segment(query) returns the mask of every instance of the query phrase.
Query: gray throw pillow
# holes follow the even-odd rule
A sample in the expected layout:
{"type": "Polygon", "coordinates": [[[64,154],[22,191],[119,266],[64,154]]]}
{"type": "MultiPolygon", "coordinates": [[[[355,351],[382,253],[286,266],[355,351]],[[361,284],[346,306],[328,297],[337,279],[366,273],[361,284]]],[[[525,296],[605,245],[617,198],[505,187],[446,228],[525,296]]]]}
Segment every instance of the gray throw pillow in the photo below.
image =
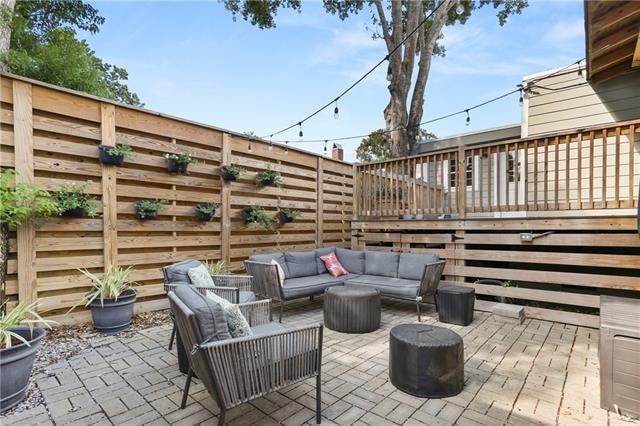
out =
{"type": "Polygon", "coordinates": [[[397,277],[399,257],[399,253],[389,252],[379,252],[365,251],[365,274],[370,275],[374,275],[390,277],[397,277]]]}
{"type": "Polygon", "coordinates": [[[209,272],[205,266],[202,264],[194,268],[190,268],[188,271],[188,275],[190,279],[192,284],[196,286],[204,286],[211,287],[215,286],[214,282],[209,272]]]}
{"type": "Polygon", "coordinates": [[[231,338],[227,324],[224,311],[221,305],[212,301],[199,292],[198,290],[191,286],[177,286],[174,291],[175,295],[194,313],[202,340],[217,341],[231,338]]]}
{"type": "Polygon", "coordinates": [[[184,282],[191,282],[191,281],[188,275],[188,270],[202,265],[200,261],[192,259],[188,259],[173,264],[165,267],[164,266],[163,270],[165,277],[165,283],[184,282]]]}
{"type": "Polygon", "coordinates": [[[253,261],[265,263],[271,263],[271,260],[276,260],[282,267],[285,274],[285,278],[291,278],[290,273],[286,263],[284,253],[273,253],[259,254],[253,255],[248,258],[249,261],[253,261]]]}
{"type": "Polygon", "coordinates": [[[401,253],[399,259],[398,274],[398,278],[417,280],[421,280],[424,272],[425,266],[436,262],[440,260],[438,255],[432,254],[409,253],[401,253]]]}
{"type": "Polygon", "coordinates": [[[336,255],[338,259],[341,264],[349,273],[354,274],[365,274],[365,251],[356,251],[339,247],[336,247],[336,255]]]}
{"type": "Polygon", "coordinates": [[[320,256],[323,256],[335,251],[337,249],[334,247],[325,247],[323,248],[319,248],[314,250],[315,255],[316,253],[317,274],[321,274],[328,273],[328,271],[324,263],[320,258],[320,256]]]}
{"type": "Polygon", "coordinates": [[[211,299],[214,302],[219,304],[223,309],[229,332],[233,338],[244,337],[253,335],[252,331],[248,322],[240,310],[238,305],[232,303],[216,295],[214,292],[207,290],[207,298],[211,299]]]}
{"type": "Polygon", "coordinates": [[[290,274],[290,278],[313,276],[318,274],[316,260],[316,254],[312,251],[308,251],[306,252],[295,252],[285,253],[286,264],[290,274]]]}

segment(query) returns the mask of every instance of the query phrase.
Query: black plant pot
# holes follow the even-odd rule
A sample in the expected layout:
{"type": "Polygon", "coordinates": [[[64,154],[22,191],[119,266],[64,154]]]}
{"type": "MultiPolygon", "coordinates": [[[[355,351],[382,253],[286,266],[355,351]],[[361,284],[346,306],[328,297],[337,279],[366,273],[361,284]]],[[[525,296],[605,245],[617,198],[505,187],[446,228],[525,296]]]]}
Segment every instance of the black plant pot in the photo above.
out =
{"type": "Polygon", "coordinates": [[[86,213],[85,209],[81,208],[76,208],[72,209],[66,210],[60,213],[61,216],[66,217],[71,217],[80,218],[85,217],[86,213]]]}
{"type": "Polygon", "coordinates": [[[251,208],[247,207],[242,210],[242,216],[244,223],[248,223],[252,222],[250,219],[250,209],[251,208]]]}
{"type": "Polygon", "coordinates": [[[111,146],[99,145],[99,160],[101,164],[107,165],[111,165],[122,166],[124,159],[124,155],[113,155],[109,154],[108,150],[112,148],[111,146]]]}
{"type": "Polygon", "coordinates": [[[224,181],[228,182],[231,181],[235,181],[238,179],[237,178],[234,174],[230,173],[226,167],[224,166],[222,166],[220,170],[220,173],[224,181]]]}
{"type": "Polygon", "coordinates": [[[140,220],[144,220],[153,219],[157,218],[158,214],[158,211],[148,212],[141,212],[139,208],[140,202],[142,201],[136,201],[135,206],[135,217],[140,220]]]}
{"type": "Polygon", "coordinates": [[[29,345],[23,343],[15,345],[10,348],[0,349],[0,379],[0,412],[4,411],[18,404],[24,397],[29,384],[29,380],[33,366],[41,341],[45,334],[45,330],[41,328],[34,328],[32,335],[28,327],[18,327],[9,329],[29,341],[29,345]]]}
{"type": "Polygon", "coordinates": [[[294,218],[292,217],[287,216],[283,211],[279,211],[279,216],[281,223],[289,223],[294,221],[294,218]]]}
{"type": "Polygon", "coordinates": [[[259,186],[274,186],[275,181],[273,180],[275,179],[269,179],[265,180],[261,180],[259,183],[259,186]]]}
{"type": "Polygon", "coordinates": [[[205,213],[197,209],[196,210],[196,216],[199,221],[211,221],[213,218],[215,213],[211,214],[205,213]]]}
{"type": "Polygon", "coordinates": [[[178,163],[171,159],[167,159],[167,164],[168,172],[174,174],[183,174],[187,173],[187,170],[188,164],[178,163]]]}
{"type": "MultiPolygon", "coordinates": [[[[132,289],[127,289],[116,299],[104,299],[102,303],[99,298],[93,301],[90,306],[94,328],[98,331],[106,333],[114,333],[128,329],[132,320],[134,303],[136,299],[136,292],[132,289]]],[[[92,293],[87,293],[87,298],[92,293]]]]}

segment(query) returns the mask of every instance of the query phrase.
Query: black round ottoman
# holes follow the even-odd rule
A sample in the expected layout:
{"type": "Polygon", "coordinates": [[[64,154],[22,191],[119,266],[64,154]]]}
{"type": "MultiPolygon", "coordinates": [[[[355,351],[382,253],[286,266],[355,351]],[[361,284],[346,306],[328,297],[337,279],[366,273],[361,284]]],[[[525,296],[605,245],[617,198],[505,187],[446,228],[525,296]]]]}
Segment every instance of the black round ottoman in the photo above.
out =
{"type": "Polygon", "coordinates": [[[449,286],[445,287],[439,287],[436,294],[437,309],[440,322],[465,326],[469,324],[473,321],[475,298],[475,291],[473,288],[457,286],[449,286]]]}
{"type": "Polygon", "coordinates": [[[331,330],[347,333],[365,333],[377,330],[380,325],[380,292],[376,289],[360,286],[337,286],[328,288],[325,292],[324,309],[324,325],[331,330]]]}
{"type": "Polygon", "coordinates": [[[391,328],[390,335],[389,374],[391,383],[399,389],[409,394],[420,397],[441,398],[457,395],[463,389],[464,379],[464,354],[462,338],[456,333],[441,327],[419,324],[405,324],[391,328]]]}

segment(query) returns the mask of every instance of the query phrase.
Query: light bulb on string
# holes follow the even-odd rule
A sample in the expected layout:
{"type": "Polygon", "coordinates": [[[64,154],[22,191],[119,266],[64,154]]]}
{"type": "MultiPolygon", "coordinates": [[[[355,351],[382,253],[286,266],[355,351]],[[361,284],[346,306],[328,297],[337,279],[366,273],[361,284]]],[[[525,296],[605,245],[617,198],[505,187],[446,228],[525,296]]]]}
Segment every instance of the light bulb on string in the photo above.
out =
{"type": "Polygon", "coordinates": [[[470,120],[469,110],[467,110],[469,109],[465,110],[466,116],[467,114],[466,121],[466,126],[469,126],[470,124],[471,118],[470,120]]]}
{"type": "Polygon", "coordinates": [[[287,154],[288,154],[288,145],[289,141],[287,141],[289,140],[285,141],[284,153],[287,154]]]}
{"type": "Polygon", "coordinates": [[[387,81],[391,82],[392,80],[393,75],[392,74],[390,66],[387,73],[387,81]]]}
{"type": "Polygon", "coordinates": [[[578,72],[578,76],[582,77],[583,74],[581,65],[579,64],[578,72]]]}
{"type": "Polygon", "coordinates": [[[463,5],[459,2],[455,10],[458,15],[462,15],[463,14],[465,10],[463,5]]]}
{"type": "Polygon", "coordinates": [[[268,146],[268,150],[271,151],[273,148],[273,141],[270,139],[274,136],[272,135],[270,135],[269,138],[268,146]]]}
{"type": "Polygon", "coordinates": [[[324,143],[324,155],[327,155],[327,146],[328,140],[325,140],[324,143]]]}
{"type": "Polygon", "coordinates": [[[251,141],[249,141],[247,149],[248,152],[252,152],[252,148],[251,141]]]}
{"type": "Polygon", "coordinates": [[[522,106],[523,102],[523,90],[524,89],[520,88],[519,93],[520,93],[519,96],[519,102],[522,106]]]}
{"type": "Polygon", "coordinates": [[[303,139],[302,122],[300,122],[298,123],[299,127],[299,140],[302,141],[303,139]]]}
{"type": "Polygon", "coordinates": [[[339,109],[337,104],[337,100],[336,99],[334,111],[334,116],[333,114],[334,119],[338,119],[339,117],[339,109]]]}

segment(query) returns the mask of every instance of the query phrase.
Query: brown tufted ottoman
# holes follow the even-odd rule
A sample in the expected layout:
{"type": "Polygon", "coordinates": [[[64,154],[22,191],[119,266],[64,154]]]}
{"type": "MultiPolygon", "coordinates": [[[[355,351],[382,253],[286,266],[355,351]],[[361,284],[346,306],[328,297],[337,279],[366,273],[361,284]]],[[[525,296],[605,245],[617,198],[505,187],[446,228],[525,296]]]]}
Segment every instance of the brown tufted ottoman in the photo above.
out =
{"type": "Polygon", "coordinates": [[[331,330],[347,333],[365,333],[374,331],[378,329],[380,325],[380,294],[379,290],[362,286],[336,286],[328,288],[325,292],[324,311],[324,325],[331,330]]]}

